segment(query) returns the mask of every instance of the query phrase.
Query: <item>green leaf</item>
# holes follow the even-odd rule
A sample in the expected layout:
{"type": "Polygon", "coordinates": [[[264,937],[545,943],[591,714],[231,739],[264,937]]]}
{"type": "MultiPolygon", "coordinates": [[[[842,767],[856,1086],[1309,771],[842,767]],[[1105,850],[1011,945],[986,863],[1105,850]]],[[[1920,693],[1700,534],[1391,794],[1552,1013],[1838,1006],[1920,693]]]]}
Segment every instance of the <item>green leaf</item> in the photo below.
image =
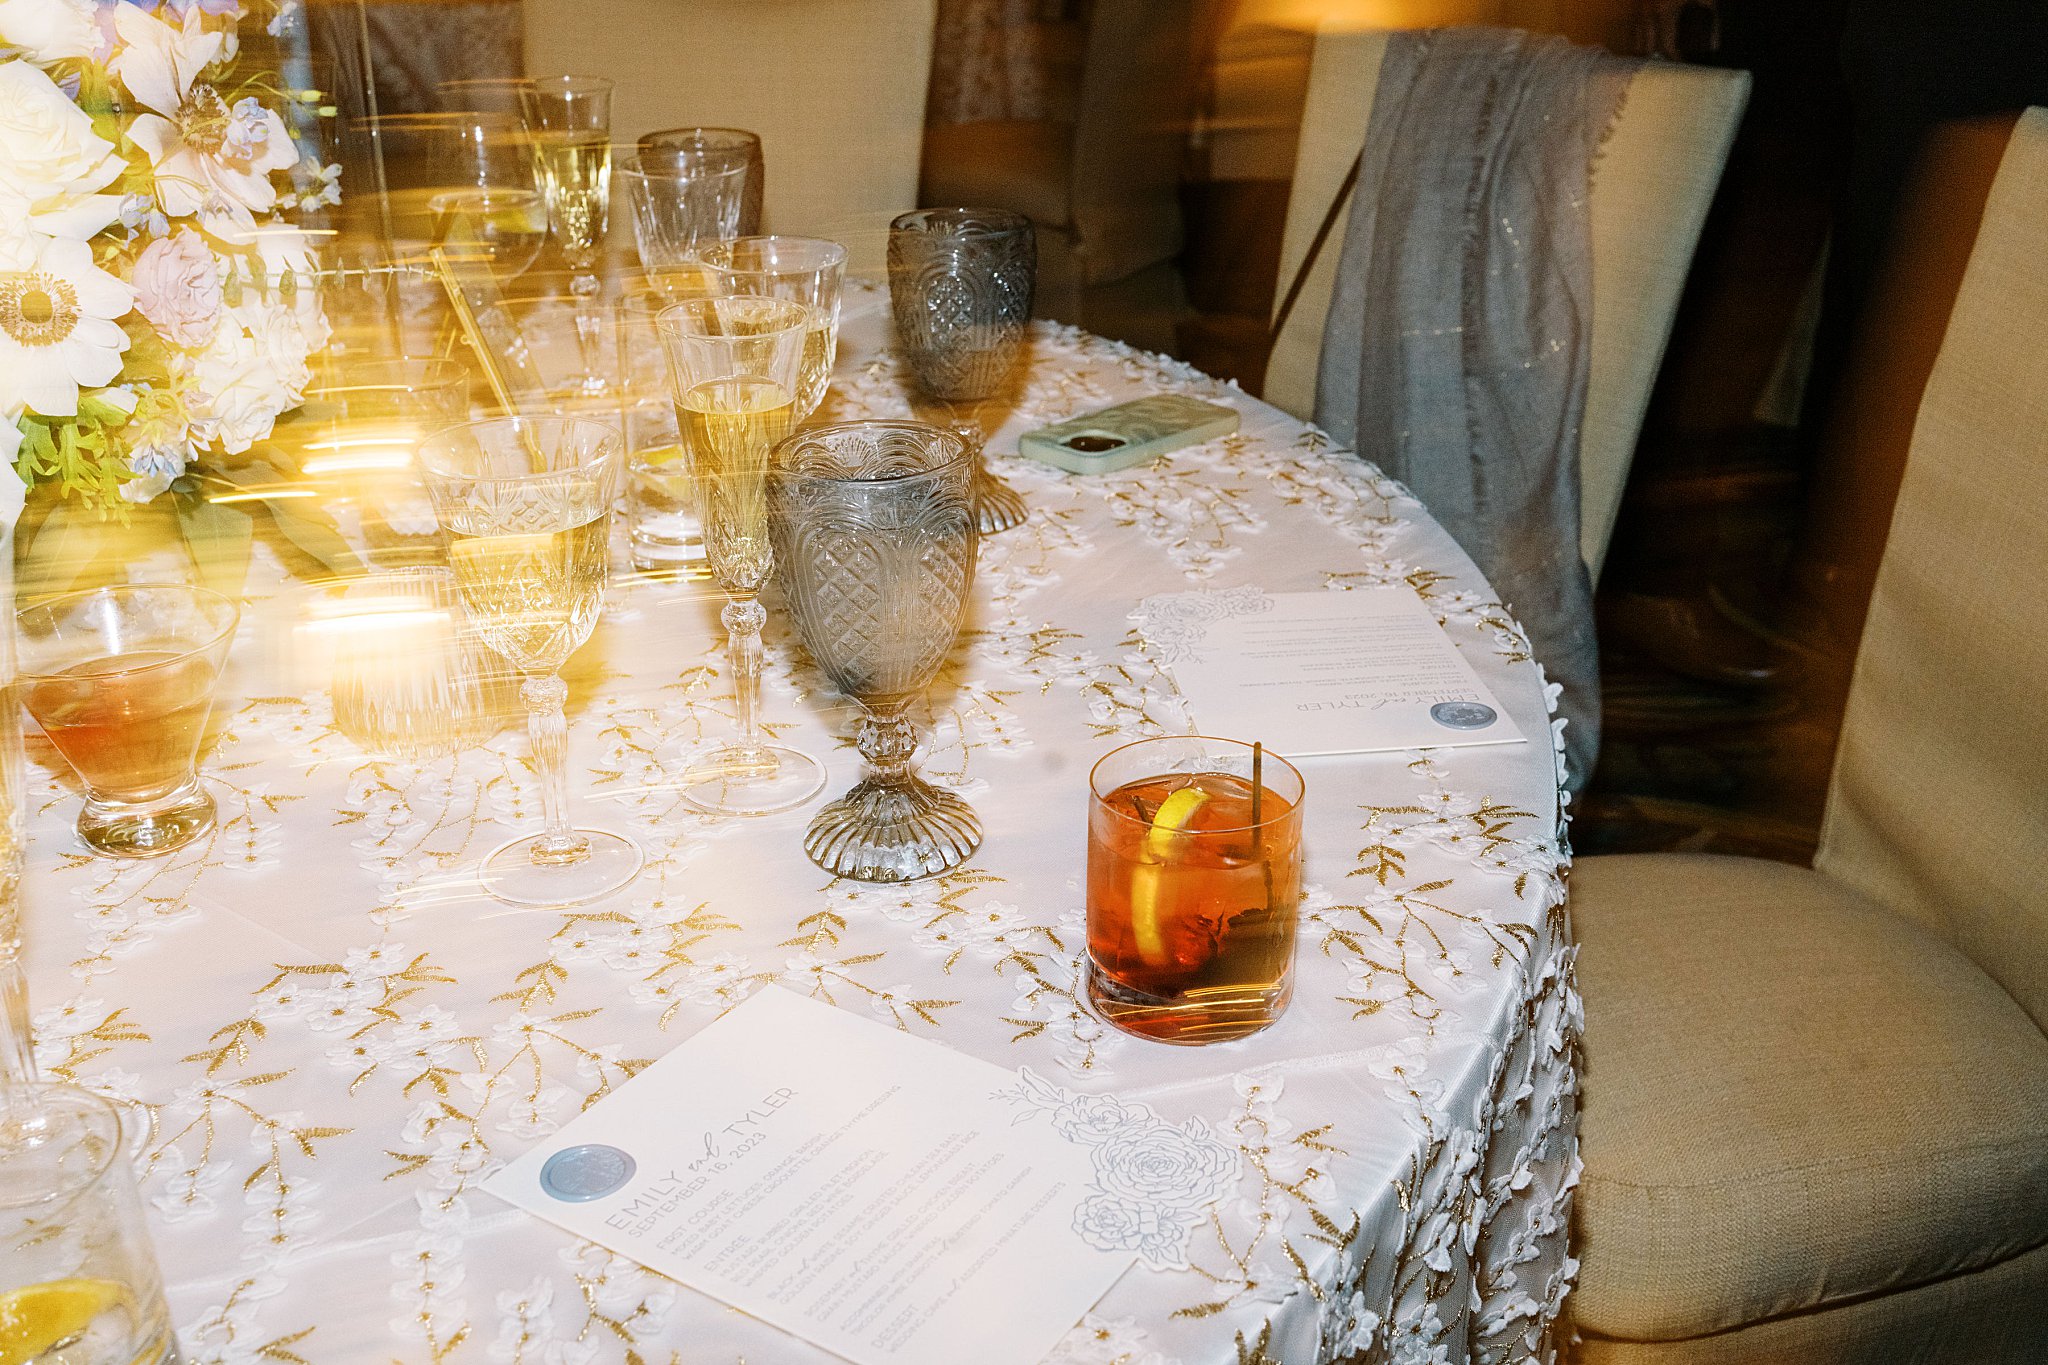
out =
{"type": "Polygon", "coordinates": [[[292,499],[266,499],[263,503],[274,527],[287,543],[280,547],[287,557],[307,560],[331,576],[356,576],[364,573],[364,565],[339,532],[330,516],[310,500],[292,499]]]}
{"type": "Polygon", "coordinates": [[[190,555],[204,585],[231,598],[239,598],[244,590],[253,547],[254,525],[251,516],[239,506],[217,504],[201,495],[178,499],[178,517],[190,555]]]}
{"type": "Polygon", "coordinates": [[[82,576],[100,562],[100,553],[108,530],[105,522],[72,499],[58,500],[26,539],[18,543],[16,571],[17,595],[24,602],[69,591],[77,584],[82,576]]]}

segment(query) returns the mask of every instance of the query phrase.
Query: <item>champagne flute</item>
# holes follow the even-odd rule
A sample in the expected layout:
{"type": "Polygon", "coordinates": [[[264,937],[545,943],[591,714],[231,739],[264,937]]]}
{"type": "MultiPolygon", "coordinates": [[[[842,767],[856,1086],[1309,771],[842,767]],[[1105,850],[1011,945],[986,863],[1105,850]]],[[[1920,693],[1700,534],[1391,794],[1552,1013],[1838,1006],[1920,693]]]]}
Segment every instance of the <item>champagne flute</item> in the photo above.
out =
{"type": "Polygon", "coordinates": [[[796,398],[795,419],[800,424],[815,412],[826,394],[836,357],[836,344],[847,252],[839,243],[820,239],[774,235],[745,237],[707,244],[699,254],[700,262],[725,293],[780,298],[802,303],[812,311],[805,338],[796,398]]]}
{"type": "Polygon", "coordinates": [[[486,890],[502,902],[524,906],[570,905],[600,898],[636,877],[644,857],[637,843],[615,832],[571,826],[567,813],[567,732],[563,709],[568,687],[558,676],[560,667],[588,637],[600,615],[609,562],[609,518],[624,462],[611,424],[578,417],[500,417],[451,427],[423,441],[418,458],[441,525],[449,536],[449,557],[465,612],[486,644],[520,671],[535,762],[542,788],[545,831],[511,840],[486,856],[479,875],[486,890]]]}
{"type": "Polygon", "coordinates": [[[610,120],[611,81],[603,78],[567,75],[536,79],[520,92],[528,130],[532,136],[535,169],[546,205],[550,228],[571,271],[571,291],[577,302],[576,328],[586,370],[579,384],[583,393],[596,396],[607,389],[599,361],[601,321],[594,301],[602,286],[595,271],[608,228],[611,167],[610,120]]]}
{"type": "Polygon", "coordinates": [[[683,301],[659,314],[683,439],[697,479],[706,549],[712,574],[729,599],[723,610],[735,687],[736,739],[686,770],[681,791],[696,805],[718,814],[761,815],[792,808],[820,792],[826,775],[819,761],[795,749],[764,742],[758,718],[765,612],[757,600],[773,569],[765,498],[770,451],[793,425],[804,338],[811,325],[810,309],[788,300],[742,295],[683,301]]]}

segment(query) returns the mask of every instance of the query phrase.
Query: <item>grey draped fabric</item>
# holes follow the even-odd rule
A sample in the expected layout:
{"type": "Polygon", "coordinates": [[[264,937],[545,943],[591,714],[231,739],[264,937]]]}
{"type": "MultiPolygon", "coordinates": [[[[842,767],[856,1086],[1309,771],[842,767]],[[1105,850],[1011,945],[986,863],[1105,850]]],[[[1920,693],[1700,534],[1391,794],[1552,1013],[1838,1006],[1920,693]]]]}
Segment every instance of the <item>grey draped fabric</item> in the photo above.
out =
{"type": "Polygon", "coordinates": [[[1321,352],[1315,410],[1316,423],[1406,484],[1469,553],[1522,624],[1551,681],[1561,684],[1569,788],[1582,787],[1599,752],[1599,685],[1590,578],[1580,554],[1579,439],[1590,361],[1591,263],[1588,203],[1591,166],[1638,64],[1560,40],[1506,30],[1447,29],[1393,34],[1381,69],[1321,352]]]}

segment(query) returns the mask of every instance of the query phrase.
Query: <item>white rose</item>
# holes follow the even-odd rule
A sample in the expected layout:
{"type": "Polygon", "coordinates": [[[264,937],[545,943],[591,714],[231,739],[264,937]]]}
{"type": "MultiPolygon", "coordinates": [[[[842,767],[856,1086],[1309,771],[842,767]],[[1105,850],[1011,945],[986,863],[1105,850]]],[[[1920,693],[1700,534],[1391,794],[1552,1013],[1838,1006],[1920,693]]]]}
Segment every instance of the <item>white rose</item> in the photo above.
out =
{"type": "Polygon", "coordinates": [[[107,227],[120,212],[120,196],[97,193],[119,177],[126,167],[111,143],[94,132],[90,119],[38,68],[25,61],[0,62],[0,217],[45,235],[83,241],[107,227]]]}
{"type": "Polygon", "coordinates": [[[18,49],[32,62],[42,67],[67,58],[84,58],[93,52],[97,39],[93,7],[82,0],[0,0],[0,46],[18,49]]]}
{"type": "Polygon", "coordinates": [[[234,454],[267,437],[278,416],[298,406],[313,375],[307,363],[312,344],[294,312],[276,301],[247,301],[221,315],[221,327],[208,347],[183,368],[194,389],[188,402],[194,437],[234,454]]]}

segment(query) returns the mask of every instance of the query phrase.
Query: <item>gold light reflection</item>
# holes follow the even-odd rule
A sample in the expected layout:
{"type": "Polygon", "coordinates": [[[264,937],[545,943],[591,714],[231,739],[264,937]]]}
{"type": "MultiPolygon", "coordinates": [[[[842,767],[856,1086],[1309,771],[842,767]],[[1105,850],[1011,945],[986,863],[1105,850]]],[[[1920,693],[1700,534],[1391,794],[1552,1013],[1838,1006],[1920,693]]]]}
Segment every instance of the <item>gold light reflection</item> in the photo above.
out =
{"type": "Polygon", "coordinates": [[[329,691],[335,727],[371,755],[417,762],[440,758],[489,739],[518,708],[510,672],[468,629],[450,576],[444,569],[417,568],[319,584],[309,596],[296,628],[295,661],[305,686],[329,691]]]}

